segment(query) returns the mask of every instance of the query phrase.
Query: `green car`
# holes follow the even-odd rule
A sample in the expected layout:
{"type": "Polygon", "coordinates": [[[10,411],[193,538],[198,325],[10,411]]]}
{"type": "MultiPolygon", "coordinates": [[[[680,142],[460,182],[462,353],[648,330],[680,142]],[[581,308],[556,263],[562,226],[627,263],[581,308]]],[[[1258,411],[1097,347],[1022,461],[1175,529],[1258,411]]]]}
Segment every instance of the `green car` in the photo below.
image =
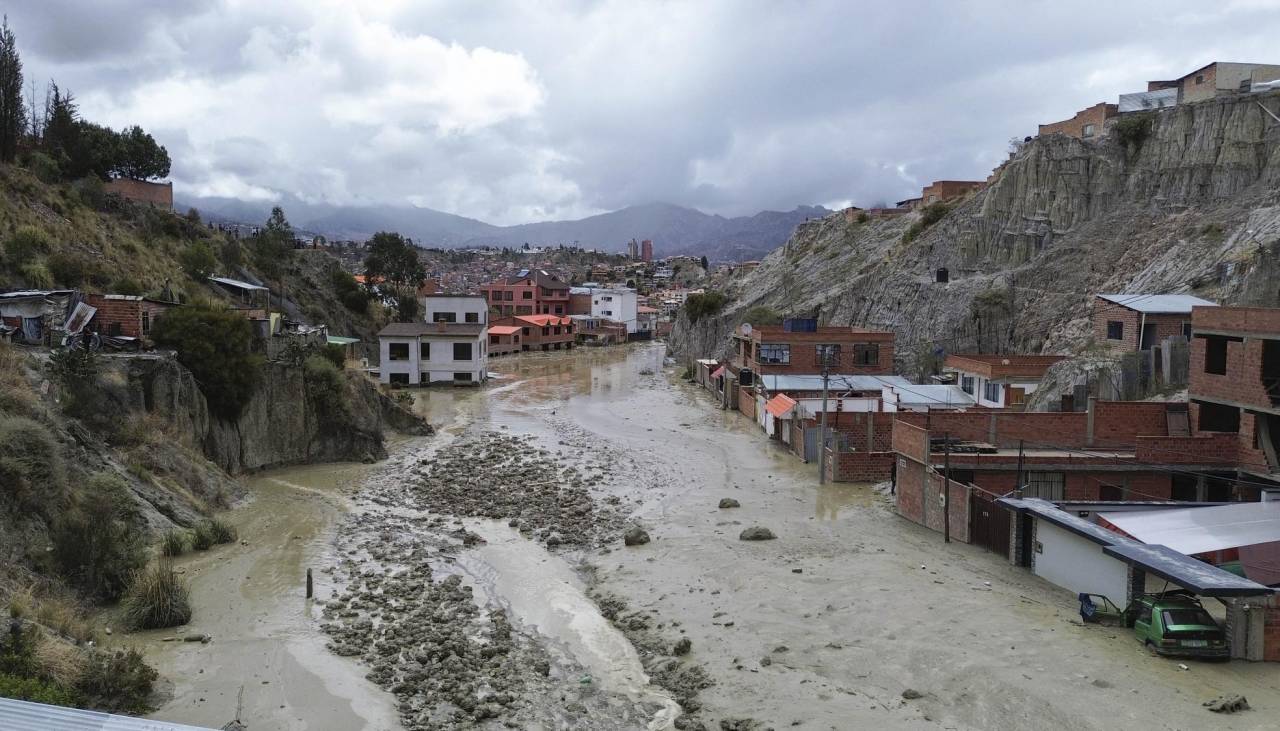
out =
{"type": "Polygon", "coordinates": [[[1137,639],[1160,655],[1216,659],[1229,659],[1229,650],[1223,630],[1202,606],[1194,595],[1183,591],[1172,591],[1159,594],[1143,595],[1134,600],[1125,612],[1127,623],[1131,623],[1137,639]]]}

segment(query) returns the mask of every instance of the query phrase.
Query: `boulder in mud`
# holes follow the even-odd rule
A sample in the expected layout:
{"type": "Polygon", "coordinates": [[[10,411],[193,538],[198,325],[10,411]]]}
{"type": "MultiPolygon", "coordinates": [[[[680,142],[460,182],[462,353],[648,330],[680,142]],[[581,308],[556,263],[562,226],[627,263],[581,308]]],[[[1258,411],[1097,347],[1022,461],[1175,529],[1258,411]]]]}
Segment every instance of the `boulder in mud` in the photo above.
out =
{"type": "Polygon", "coordinates": [[[1201,704],[1209,710],[1216,713],[1235,713],[1241,711],[1250,710],[1250,706],[1244,696],[1233,694],[1229,694],[1219,696],[1201,704]]]}
{"type": "Polygon", "coordinates": [[[923,693],[912,688],[907,688],[901,693],[901,697],[905,700],[915,700],[923,697],[923,693]]]}
{"type": "Polygon", "coordinates": [[[672,652],[673,655],[680,656],[687,655],[691,650],[692,643],[688,637],[682,638],[675,643],[672,652]]]}
{"type": "Polygon", "coordinates": [[[736,508],[740,507],[740,503],[737,499],[731,498],[723,498],[719,501],[718,508],[723,509],[736,508]]]}
{"type": "Polygon", "coordinates": [[[623,539],[626,546],[634,546],[647,544],[651,541],[648,533],[638,526],[633,526],[624,533],[623,539]]]}
{"type": "Polygon", "coordinates": [[[742,531],[739,536],[740,540],[747,541],[763,541],[776,539],[776,535],[768,528],[760,526],[752,526],[742,531]]]}

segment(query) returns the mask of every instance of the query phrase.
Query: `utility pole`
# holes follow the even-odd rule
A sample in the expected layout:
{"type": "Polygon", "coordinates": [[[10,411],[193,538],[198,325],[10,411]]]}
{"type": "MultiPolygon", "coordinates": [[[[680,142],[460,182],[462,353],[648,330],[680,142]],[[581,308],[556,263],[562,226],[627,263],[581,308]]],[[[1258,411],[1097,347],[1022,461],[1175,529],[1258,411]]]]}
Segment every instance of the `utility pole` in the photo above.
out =
{"type": "Polygon", "coordinates": [[[827,417],[830,369],[833,362],[838,365],[840,361],[840,344],[818,345],[818,355],[821,360],[823,381],[822,409],[820,418],[821,424],[821,440],[819,462],[820,473],[819,478],[819,484],[822,485],[826,483],[825,469],[828,432],[827,427],[827,417]]]}
{"type": "Polygon", "coordinates": [[[1014,488],[1016,497],[1021,498],[1021,493],[1023,476],[1024,458],[1024,440],[1019,439],[1019,448],[1016,479],[1014,488]]]}
{"type": "Polygon", "coordinates": [[[944,543],[950,543],[950,486],[949,467],[950,445],[949,433],[944,432],[944,491],[943,495],[944,519],[944,543]]]}

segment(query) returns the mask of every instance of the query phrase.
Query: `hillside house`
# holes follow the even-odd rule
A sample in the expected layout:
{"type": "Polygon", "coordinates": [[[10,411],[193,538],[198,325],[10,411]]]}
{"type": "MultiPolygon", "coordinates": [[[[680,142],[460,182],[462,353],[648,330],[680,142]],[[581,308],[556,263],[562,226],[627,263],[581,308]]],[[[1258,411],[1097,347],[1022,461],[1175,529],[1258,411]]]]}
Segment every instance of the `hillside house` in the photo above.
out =
{"type": "Polygon", "coordinates": [[[521,269],[517,274],[481,286],[480,290],[495,315],[502,316],[544,314],[569,315],[570,286],[544,270],[521,269]]]}
{"type": "Polygon", "coordinates": [[[378,332],[380,354],[379,379],[382,384],[427,385],[438,383],[477,384],[487,380],[487,343],[485,339],[486,326],[480,324],[433,322],[391,323],[378,332]]]}
{"type": "Polygon", "coordinates": [[[921,207],[949,201],[963,197],[971,192],[982,189],[985,185],[985,181],[940,180],[934,182],[923,188],[920,200],[921,207]]]}
{"type": "Polygon", "coordinates": [[[1035,391],[1044,375],[1051,366],[1064,359],[1064,356],[965,354],[948,354],[942,369],[949,382],[959,386],[963,392],[974,398],[977,405],[990,408],[1004,408],[1019,409],[1023,407],[1027,396],[1035,391]]]}
{"type": "Polygon", "coordinates": [[[1231,62],[1212,62],[1181,77],[1166,81],[1153,81],[1148,83],[1148,91],[1171,88],[1177,90],[1177,103],[1182,104],[1202,101],[1225,95],[1249,92],[1253,84],[1260,84],[1280,79],[1280,65],[1231,62]]]}
{"type": "Polygon", "coordinates": [[[19,290],[0,294],[0,325],[6,329],[6,339],[16,342],[34,345],[47,345],[61,342],[65,324],[80,299],[75,290],[19,290]]]}
{"type": "Polygon", "coordinates": [[[142,340],[148,337],[155,322],[165,312],[180,305],[173,302],[168,302],[141,296],[110,294],[88,294],[84,300],[97,311],[89,325],[89,329],[102,335],[142,340]]]}
{"type": "Polygon", "coordinates": [[[832,372],[851,375],[890,375],[893,369],[894,332],[835,326],[818,326],[815,319],[788,319],[781,325],[751,326],[748,322],[740,326],[733,333],[734,372],[745,369],[756,375],[775,374],[820,374],[825,360],[832,372]]]}
{"type": "Polygon", "coordinates": [[[571,315],[576,342],[581,344],[596,345],[609,345],[627,342],[628,338],[625,325],[607,318],[596,317],[591,315],[571,315]]]}
{"type": "Polygon", "coordinates": [[[1093,306],[1093,327],[1095,341],[1116,350],[1129,352],[1151,350],[1167,337],[1181,336],[1190,339],[1192,329],[1191,315],[1193,307],[1213,307],[1215,303],[1190,295],[1176,295],[1123,293],[1095,295],[1093,306]]]}
{"type": "Polygon", "coordinates": [[[1091,139],[1103,136],[1106,132],[1106,122],[1119,114],[1119,105],[1102,102],[1078,112],[1070,119],[1052,123],[1039,125],[1038,135],[1061,134],[1078,139],[1091,139]]]}
{"type": "Polygon", "coordinates": [[[489,357],[521,352],[522,348],[521,339],[521,330],[520,326],[495,324],[489,327],[487,332],[488,342],[488,353],[489,357]]]}

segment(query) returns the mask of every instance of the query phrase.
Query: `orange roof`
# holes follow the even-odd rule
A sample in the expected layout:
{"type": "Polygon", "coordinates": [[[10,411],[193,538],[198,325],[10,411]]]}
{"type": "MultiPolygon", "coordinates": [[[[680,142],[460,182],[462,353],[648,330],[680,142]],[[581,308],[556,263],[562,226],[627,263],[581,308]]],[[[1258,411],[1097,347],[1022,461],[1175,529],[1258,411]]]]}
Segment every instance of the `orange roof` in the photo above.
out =
{"type": "Polygon", "coordinates": [[[659,311],[657,309],[649,306],[644,305],[640,305],[636,308],[638,313],[656,313],[659,311]]]}
{"type": "Polygon", "coordinates": [[[487,328],[490,335],[512,335],[520,332],[521,328],[516,326],[509,326],[498,325],[487,328]]]}
{"type": "MultiPolygon", "coordinates": [[[[364,284],[368,284],[366,275],[362,274],[357,274],[353,277],[357,283],[364,284]]],[[[382,277],[375,277],[372,283],[377,284],[383,283],[386,280],[382,277]]]]}
{"type": "Polygon", "coordinates": [[[548,314],[537,314],[535,315],[521,315],[515,316],[515,319],[532,323],[540,327],[545,327],[551,325],[564,325],[571,324],[572,320],[567,316],[548,314]]]}
{"type": "Polygon", "coordinates": [[[779,394],[770,399],[766,404],[766,410],[776,418],[782,418],[796,406],[797,402],[793,399],[784,394],[779,394]]]}

